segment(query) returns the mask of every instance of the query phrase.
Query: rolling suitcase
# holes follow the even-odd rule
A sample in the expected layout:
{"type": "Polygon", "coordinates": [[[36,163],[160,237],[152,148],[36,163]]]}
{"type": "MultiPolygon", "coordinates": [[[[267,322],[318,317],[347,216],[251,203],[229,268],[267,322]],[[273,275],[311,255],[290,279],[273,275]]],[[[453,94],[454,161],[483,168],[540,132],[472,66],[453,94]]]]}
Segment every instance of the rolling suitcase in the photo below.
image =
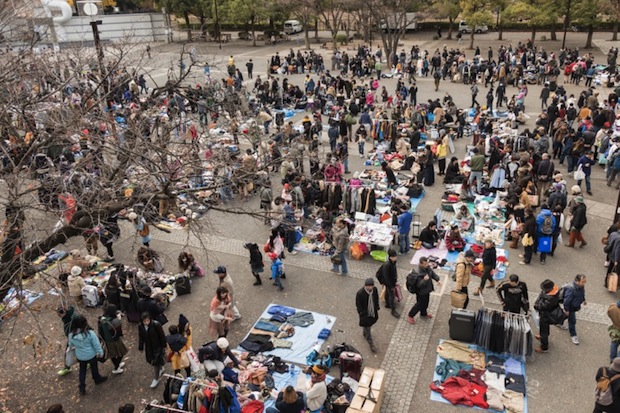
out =
{"type": "Polygon", "coordinates": [[[466,342],[473,342],[475,337],[475,313],[472,311],[461,309],[452,309],[451,316],[449,322],[449,334],[451,339],[466,342]]]}
{"type": "Polygon", "coordinates": [[[345,374],[357,381],[361,378],[363,359],[359,353],[349,352],[342,352],[339,357],[340,375],[341,380],[345,375],[345,374]]]}
{"type": "Polygon", "coordinates": [[[88,307],[96,307],[100,304],[99,297],[99,293],[97,287],[92,285],[87,285],[82,288],[81,293],[82,291],[82,297],[84,305],[88,307]]]}

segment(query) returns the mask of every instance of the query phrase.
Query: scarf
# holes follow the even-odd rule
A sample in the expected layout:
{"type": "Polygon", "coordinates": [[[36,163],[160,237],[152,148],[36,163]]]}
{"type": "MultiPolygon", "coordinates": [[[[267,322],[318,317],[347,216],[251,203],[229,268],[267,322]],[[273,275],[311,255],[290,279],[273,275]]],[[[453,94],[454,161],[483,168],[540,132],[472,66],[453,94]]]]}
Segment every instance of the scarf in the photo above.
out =
{"type": "Polygon", "coordinates": [[[368,300],[368,309],[367,309],[369,317],[374,318],[376,317],[373,298],[374,287],[370,292],[366,291],[368,294],[369,295],[368,300]]]}

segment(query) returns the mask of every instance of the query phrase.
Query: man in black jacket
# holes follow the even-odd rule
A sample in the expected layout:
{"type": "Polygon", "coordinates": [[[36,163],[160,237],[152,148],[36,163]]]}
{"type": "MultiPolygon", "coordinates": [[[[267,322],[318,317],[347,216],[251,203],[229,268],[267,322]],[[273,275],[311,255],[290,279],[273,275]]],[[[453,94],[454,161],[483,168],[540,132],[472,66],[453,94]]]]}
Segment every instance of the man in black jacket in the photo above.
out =
{"type": "Polygon", "coordinates": [[[513,274],[509,276],[509,280],[502,283],[498,286],[496,291],[501,303],[503,307],[503,311],[519,314],[522,308],[527,315],[529,312],[529,306],[527,285],[523,282],[519,281],[519,278],[517,274],[513,274]]]}
{"type": "Polygon", "coordinates": [[[609,405],[603,405],[595,402],[593,413],[611,413],[620,411],[620,357],[613,358],[614,359],[609,367],[600,367],[597,372],[595,378],[597,384],[604,372],[610,380],[609,386],[611,386],[612,395],[613,395],[612,403],[609,405]]]}
{"type": "Polygon", "coordinates": [[[407,278],[407,288],[410,289],[409,283],[415,285],[416,297],[416,303],[411,309],[408,314],[408,322],[411,324],[415,324],[415,316],[419,311],[422,317],[432,318],[432,314],[428,313],[427,310],[430,299],[430,293],[434,291],[433,280],[435,280],[439,285],[441,284],[439,276],[436,274],[430,266],[427,257],[421,257],[419,263],[417,272],[412,272],[407,278]]]}
{"type": "Polygon", "coordinates": [[[550,324],[562,324],[569,314],[560,308],[559,297],[559,287],[552,281],[547,279],[541,283],[541,292],[534,306],[535,310],[539,311],[540,317],[539,334],[534,337],[540,341],[540,346],[534,350],[538,353],[547,353],[549,345],[548,339],[550,331],[550,324]]]}
{"type": "Polygon", "coordinates": [[[385,307],[391,309],[391,315],[399,319],[400,315],[396,310],[395,291],[398,276],[397,275],[397,271],[396,264],[398,255],[396,251],[391,248],[388,252],[388,261],[381,266],[381,270],[383,282],[386,288],[385,299],[385,307]]]}
{"type": "Polygon", "coordinates": [[[373,278],[367,278],[364,283],[364,287],[359,290],[356,295],[356,307],[359,317],[359,326],[363,328],[363,334],[370,346],[371,352],[376,353],[377,351],[371,335],[371,327],[378,321],[379,299],[377,288],[375,287],[373,278]]]}

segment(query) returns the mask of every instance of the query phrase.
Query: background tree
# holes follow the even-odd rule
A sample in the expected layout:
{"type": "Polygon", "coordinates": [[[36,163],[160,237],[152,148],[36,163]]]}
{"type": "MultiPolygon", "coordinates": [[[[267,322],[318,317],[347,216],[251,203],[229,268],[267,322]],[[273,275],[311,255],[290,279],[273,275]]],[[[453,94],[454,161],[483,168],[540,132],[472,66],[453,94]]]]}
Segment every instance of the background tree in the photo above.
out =
{"type": "Polygon", "coordinates": [[[192,0],[159,0],[159,5],[165,7],[168,13],[172,13],[183,16],[184,21],[186,26],[187,40],[191,42],[192,40],[192,36],[190,20],[190,14],[192,14],[195,2],[192,0]]]}
{"type": "MultiPolygon", "coordinates": [[[[602,15],[600,13],[603,8],[603,4],[598,0],[580,0],[575,2],[574,9],[574,15],[575,17],[573,21],[587,28],[587,37],[585,47],[587,49],[592,49],[592,39],[595,27],[600,24],[602,15]]],[[[605,3],[606,6],[609,3],[605,3]]]]}
{"type": "Polygon", "coordinates": [[[491,12],[492,8],[491,4],[489,2],[482,0],[461,0],[459,4],[462,10],[461,17],[466,21],[467,25],[471,28],[469,49],[474,49],[475,31],[475,26],[492,25],[493,20],[491,12]]]}
{"type": "Polygon", "coordinates": [[[256,47],[256,36],[255,31],[256,23],[268,17],[268,4],[263,0],[232,0],[224,5],[224,13],[228,20],[233,21],[242,21],[247,24],[249,24],[249,30],[252,34],[253,46],[256,47]]]}
{"type": "Polygon", "coordinates": [[[558,16],[552,3],[545,0],[528,0],[526,1],[518,1],[508,6],[505,11],[504,16],[510,21],[525,21],[531,29],[531,34],[530,39],[533,45],[535,42],[537,29],[542,26],[550,25],[557,20],[558,16]]]}
{"type": "Polygon", "coordinates": [[[461,11],[459,0],[437,0],[432,4],[432,8],[431,12],[436,18],[441,19],[448,19],[449,23],[449,28],[447,36],[447,40],[451,40],[455,21],[458,17],[461,11]]]}
{"type": "Polygon", "coordinates": [[[325,26],[330,31],[332,38],[332,42],[336,48],[337,36],[341,26],[342,20],[345,10],[342,6],[343,0],[316,0],[317,12],[325,26]]]}
{"type": "Polygon", "coordinates": [[[289,9],[291,13],[296,19],[300,21],[303,26],[304,32],[304,40],[306,49],[310,50],[311,49],[309,33],[311,26],[311,22],[313,22],[317,16],[318,10],[317,0],[286,0],[286,5],[289,9]]]}

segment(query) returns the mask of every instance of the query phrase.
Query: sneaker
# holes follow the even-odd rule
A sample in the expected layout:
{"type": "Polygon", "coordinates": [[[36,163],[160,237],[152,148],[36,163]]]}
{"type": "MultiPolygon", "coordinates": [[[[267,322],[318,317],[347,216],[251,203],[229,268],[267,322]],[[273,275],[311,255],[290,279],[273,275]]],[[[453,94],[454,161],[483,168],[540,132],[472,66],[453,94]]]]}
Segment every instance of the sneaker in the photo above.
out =
{"type": "Polygon", "coordinates": [[[342,272],[341,275],[344,276],[348,276],[348,272],[342,272]]]}
{"type": "Polygon", "coordinates": [[[284,289],[284,287],[280,287],[279,286],[278,291],[283,291],[284,289]]]}
{"type": "Polygon", "coordinates": [[[123,368],[126,364],[125,362],[121,362],[119,365],[119,368],[123,368]]]}
{"type": "Polygon", "coordinates": [[[121,374],[125,371],[123,369],[119,367],[120,368],[112,370],[112,374],[121,374]]]}
{"type": "Polygon", "coordinates": [[[422,317],[425,317],[429,319],[432,319],[433,317],[434,316],[430,313],[426,313],[428,314],[422,317]]]}
{"type": "Polygon", "coordinates": [[[331,272],[338,273],[339,273],[339,270],[335,269],[333,269],[332,267],[331,272]]]}
{"type": "Polygon", "coordinates": [[[235,315],[233,321],[236,321],[241,319],[242,317],[241,315],[237,315],[236,317],[235,315]]]}
{"type": "Polygon", "coordinates": [[[66,367],[60,370],[59,370],[57,374],[60,376],[63,376],[70,373],[71,371],[72,370],[68,367],[66,367]]]}
{"type": "Polygon", "coordinates": [[[400,312],[399,314],[396,310],[392,310],[391,313],[392,316],[396,318],[400,318],[400,312]]]}
{"type": "Polygon", "coordinates": [[[473,292],[474,297],[475,296],[479,296],[480,294],[480,290],[475,290],[477,291],[473,292]]]}
{"type": "Polygon", "coordinates": [[[407,319],[408,322],[413,325],[414,324],[416,323],[415,318],[410,316],[408,316],[407,319]]]}
{"type": "Polygon", "coordinates": [[[253,283],[253,286],[257,286],[262,285],[262,282],[261,281],[257,281],[253,283]]]}
{"type": "Polygon", "coordinates": [[[524,255],[523,254],[519,254],[518,258],[519,257],[520,258],[524,258],[524,255]]]}
{"type": "Polygon", "coordinates": [[[378,351],[375,345],[373,344],[375,343],[370,343],[370,348],[372,353],[377,353],[378,351]]]}
{"type": "Polygon", "coordinates": [[[163,366],[160,368],[159,374],[159,378],[160,377],[164,374],[165,370],[163,366]]]}
{"type": "Polygon", "coordinates": [[[540,263],[541,265],[545,265],[546,261],[545,260],[541,260],[540,263]]]}
{"type": "Polygon", "coordinates": [[[113,262],[115,260],[114,256],[109,256],[102,261],[106,262],[113,262]]]}
{"type": "Polygon", "coordinates": [[[151,388],[156,388],[158,386],[159,382],[159,380],[158,379],[154,379],[151,384],[150,387],[151,388]]]}
{"type": "Polygon", "coordinates": [[[519,261],[519,264],[522,265],[527,265],[530,264],[523,261],[519,261]]]}
{"type": "Polygon", "coordinates": [[[289,252],[289,254],[293,255],[297,255],[299,253],[296,251],[291,251],[293,252],[289,252]]]}
{"type": "Polygon", "coordinates": [[[79,394],[83,396],[83,395],[87,394],[86,393],[85,389],[80,389],[79,392],[79,394]]]}
{"type": "Polygon", "coordinates": [[[573,336],[572,335],[571,340],[575,345],[579,345],[579,341],[577,336],[573,336]]]}
{"type": "Polygon", "coordinates": [[[585,241],[583,241],[580,246],[580,248],[582,248],[586,246],[587,245],[589,244],[585,241]]]}
{"type": "Polygon", "coordinates": [[[539,347],[535,349],[535,352],[538,353],[547,353],[550,351],[547,349],[542,349],[542,347],[539,347]]]}

